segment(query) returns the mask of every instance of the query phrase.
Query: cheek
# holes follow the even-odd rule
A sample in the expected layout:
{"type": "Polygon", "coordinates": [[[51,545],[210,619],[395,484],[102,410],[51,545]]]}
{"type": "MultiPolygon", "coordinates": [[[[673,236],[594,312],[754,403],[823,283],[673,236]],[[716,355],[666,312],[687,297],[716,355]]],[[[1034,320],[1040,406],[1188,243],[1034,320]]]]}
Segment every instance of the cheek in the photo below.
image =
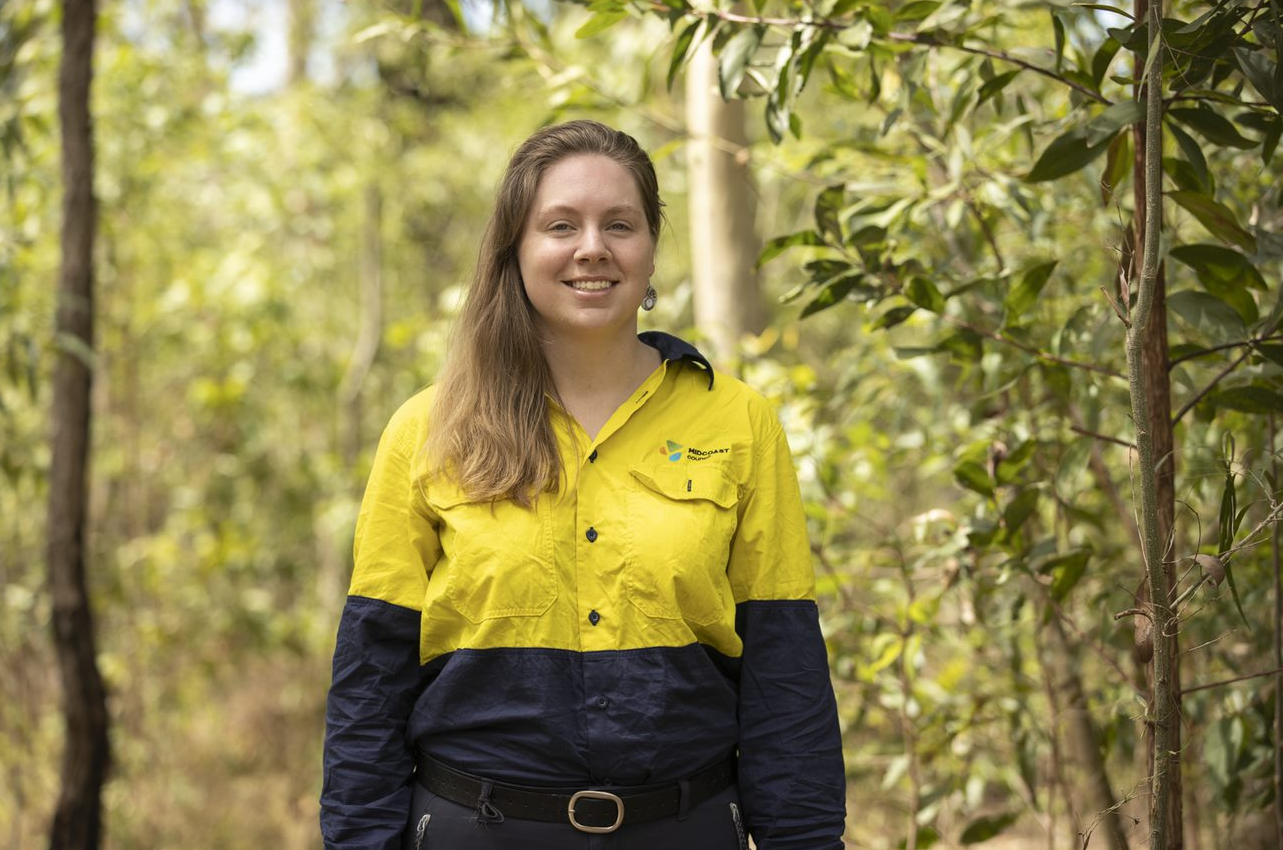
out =
{"type": "Polygon", "coordinates": [[[565,260],[556,244],[542,244],[538,242],[526,242],[518,249],[518,265],[524,279],[551,274],[559,271],[565,260]]]}

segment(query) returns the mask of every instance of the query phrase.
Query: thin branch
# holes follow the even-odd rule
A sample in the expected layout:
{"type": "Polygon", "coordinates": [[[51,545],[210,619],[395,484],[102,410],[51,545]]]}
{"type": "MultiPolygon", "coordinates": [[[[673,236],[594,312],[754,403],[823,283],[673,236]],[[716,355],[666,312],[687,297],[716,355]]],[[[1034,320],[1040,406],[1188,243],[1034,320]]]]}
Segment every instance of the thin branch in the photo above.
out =
{"type": "MultiPolygon", "coordinates": [[[[1177,93],[1165,99],[1165,103],[1170,104],[1179,101],[1208,101],[1218,103],[1222,105],[1229,105],[1225,99],[1208,95],[1192,94],[1181,94],[1177,93]]],[[[1264,110],[1272,110],[1273,108],[1270,104],[1263,102],[1234,100],[1233,105],[1237,107],[1253,108],[1264,110]]]]}
{"type": "Polygon", "coordinates": [[[1224,344],[1183,355],[1170,361],[1168,369],[1191,359],[1196,359],[1210,354],[1243,346],[1255,347],[1260,344],[1268,342],[1283,341],[1283,336],[1275,335],[1268,335],[1224,344]]]}
{"type": "Polygon", "coordinates": [[[893,32],[888,34],[888,39],[932,47],[951,48],[971,54],[983,56],[1016,65],[1021,68],[1049,78],[1077,91],[1092,100],[1106,106],[1112,105],[1111,101],[1092,89],[1058,74],[1053,70],[1039,66],[1000,51],[938,41],[925,34],[906,34],[893,32]]]}
{"type": "Polygon", "coordinates": [[[1182,696],[1190,693],[1219,687],[1244,681],[1283,673],[1283,667],[1279,667],[1271,670],[1249,674],[1221,681],[1185,688],[1181,692],[1182,696]]]}
{"type": "MultiPolygon", "coordinates": [[[[1002,61],[1051,79],[1082,94],[1090,99],[1107,106],[1113,103],[1092,89],[1069,79],[1048,68],[1043,67],[1000,51],[941,41],[925,34],[892,32],[885,35],[888,40],[928,47],[949,48],[1002,61]]],[[[857,19],[841,19],[818,18],[810,20],[743,15],[724,11],[689,12],[690,17],[715,18],[725,22],[758,26],[773,26],[793,30],[808,28],[825,29],[836,32],[846,29],[857,23],[857,19]]],[[[648,10],[665,17],[673,11],[670,7],[658,2],[652,2],[648,10]]]]}
{"type": "Polygon", "coordinates": [[[1215,378],[1180,409],[1175,415],[1172,422],[1173,426],[1179,423],[1183,416],[1212,391],[1219,383],[1223,379],[1240,366],[1251,354],[1250,348],[1222,370],[1215,378]]]}
{"type": "Polygon", "coordinates": [[[944,315],[941,319],[953,325],[967,329],[987,338],[1006,344],[1023,351],[1040,360],[1083,370],[1122,380],[1126,376],[1112,370],[1090,363],[1061,358],[1006,336],[1000,332],[980,327],[963,320],[944,315]]]}
{"type": "Polygon", "coordinates": [[[993,254],[1000,273],[1007,267],[1002,253],[991,226],[986,220],[975,201],[968,199],[965,204],[975,217],[986,240],[993,254]]]}
{"type": "Polygon", "coordinates": [[[1252,542],[1252,539],[1267,527],[1277,522],[1283,515],[1283,502],[1273,503],[1270,513],[1262,520],[1243,538],[1244,542],[1232,547],[1219,555],[1223,559],[1227,560],[1241,550],[1258,545],[1263,541],[1252,542]]]}
{"type": "Polygon", "coordinates": [[[1070,430],[1075,433],[1098,440],[1113,443],[1128,449],[1134,449],[1135,445],[1122,439],[1115,437],[1091,431],[1085,428],[1070,424],[1070,430]]]}

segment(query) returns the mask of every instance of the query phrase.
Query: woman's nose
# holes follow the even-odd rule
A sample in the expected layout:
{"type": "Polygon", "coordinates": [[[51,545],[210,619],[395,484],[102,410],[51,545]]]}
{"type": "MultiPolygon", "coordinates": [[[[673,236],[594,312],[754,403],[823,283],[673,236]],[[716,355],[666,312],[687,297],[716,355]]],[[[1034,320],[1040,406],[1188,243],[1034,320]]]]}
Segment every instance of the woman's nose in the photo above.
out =
{"type": "Polygon", "coordinates": [[[608,258],[609,252],[603,233],[598,229],[593,227],[586,227],[581,232],[581,237],[576,250],[576,258],[588,261],[604,259],[608,258]]]}

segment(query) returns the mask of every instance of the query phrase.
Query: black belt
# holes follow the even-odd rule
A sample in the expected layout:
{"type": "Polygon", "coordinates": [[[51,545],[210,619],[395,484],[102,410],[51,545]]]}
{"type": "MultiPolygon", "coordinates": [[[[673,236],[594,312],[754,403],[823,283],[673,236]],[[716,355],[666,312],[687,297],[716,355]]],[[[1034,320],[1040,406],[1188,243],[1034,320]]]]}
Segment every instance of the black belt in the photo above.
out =
{"type": "Polygon", "coordinates": [[[683,780],[665,785],[591,787],[582,789],[521,786],[496,782],[463,772],[419,753],[416,765],[415,780],[428,791],[458,804],[477,807],[480,818],[494,822],[502,821],[506,817],[556,823],[568,822],[579,831],[594,833],[611,833],[625,822],[647,821],[680,815],[733,784],[736,776],[735,760],[732,756],[683,780]]]}

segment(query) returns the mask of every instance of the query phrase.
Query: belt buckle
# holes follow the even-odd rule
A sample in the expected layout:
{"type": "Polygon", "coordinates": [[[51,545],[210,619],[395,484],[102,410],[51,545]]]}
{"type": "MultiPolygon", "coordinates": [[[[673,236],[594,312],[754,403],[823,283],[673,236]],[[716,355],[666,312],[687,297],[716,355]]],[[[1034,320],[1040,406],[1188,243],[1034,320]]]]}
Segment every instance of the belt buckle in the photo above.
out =
{"type": "Polygon", "coordinates": [[[587,833],[610,833],[618,829],[624,820],[624,801],[618,796],[610,792],[595,790],[583,790],[575,793],[571,796],[568,806],[568,816],[570,824],[577,830],[587,833]],[[604,827],[597,827],[580,824],[575,818],[575,803],[582,798],[609,800],[617,805],[617,816],[615,821],[612,825],[604,827]]]}

